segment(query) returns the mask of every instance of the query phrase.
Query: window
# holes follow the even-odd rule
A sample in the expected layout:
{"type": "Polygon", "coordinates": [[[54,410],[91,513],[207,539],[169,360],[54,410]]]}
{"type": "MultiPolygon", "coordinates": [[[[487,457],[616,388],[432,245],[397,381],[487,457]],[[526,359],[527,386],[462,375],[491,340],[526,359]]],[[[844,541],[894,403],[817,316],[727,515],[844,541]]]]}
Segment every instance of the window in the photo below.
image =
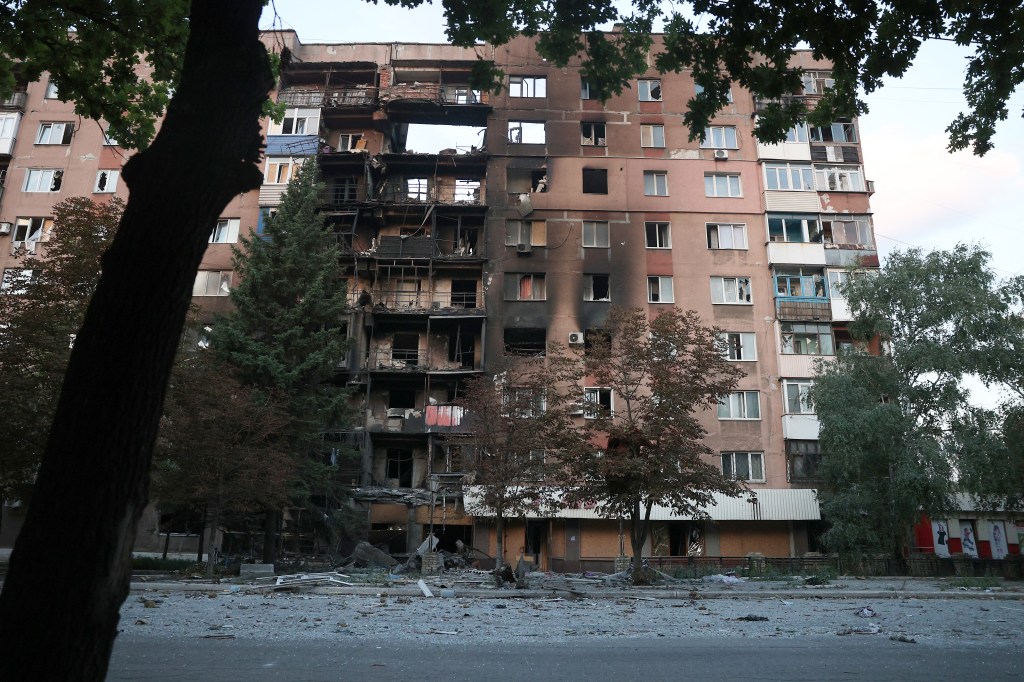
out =
{"type": "Polygon", "coordinates": [[[546,353],[546,328],[504,328],[504,351],[506,355],[543,357],[546,353]]]}
{"type": "Polygon", "coordinates": [[[711,126],[704,129],[704,139],[700,145],[703,148],[738,149],[736,128],[733,126],[711,126]]]}
{"type": "Polygon", "coordinates": [[[213,243],[236,243],[238,239],[238,235],[240,223],[240,219],[220,219],[216,224],[208,242],[213,243]]]}
{"type": "Polygon", "coordinates": [[[766,187],[770,190],[783,190],[814,191],[815,187],[812,167],[808,165],[781,163],[765,163],[766,187]]]}
{"type": "Polygon", "coordinates": [[[280,124],[271,124],[271,134],[296,135],[315,135],[319,133],[319,108],[290,108],[286,110],[285,115],[280,124]]]}
{"type": "Polygon", "coordinates": [[[343,133],[339,135],[337,149],[339,151],[348,151],[357,149],[363,138],[362,134],[358,133],[343,133]]]}
{"type": "Polygon", "coordinates": [[[17,296],[26,294],[28,285],[31,281],[33,272],[31,269],[11,268],[5,268],[0,279],[0,291],[7,295],[13,295],[17,296]]]}
{"type": "Polygon", "coordinates": [[[231,278],[232,274],[231,271],[198,271],[194,284],[192,296],[226,296],[230,294],[231,278]]]}
{"type": "Polygon", "coordinates": [[[819,440],[786,440],[786,450],[789,467],[790,481],[812,481],[819,480],[818,471],[821,459],[819,440]]]}
{"type": "Polygon", "coordinates": [[[872,246],[874,244],[873,235],[870,222],[868,216],[844,216],[840,218],[835,218],[822,220],[822,227],[825,242],[830,244],[845,245],[872,246]]]}
{"type": "Polygon", "coordinates": [[[785,379],[783,383],[785,399],[785,410],[787,414],[814,414],[814,410],[810,400],[810,393],[813,382],[809,379],[785,379]]]}
{"type": "Polygon", "coordinates": [[[808,140],[808,126],[804,123],[799,123],[787,130],[786,143],[806,143],[808,140]]]}
{"type": "Polygon", "coordinates": [[[603,221],[599,222],[583,221],[583,246],[595,248],[608,248],[610,244],[609,223],[603,221]]]}
{"type": "Polygon", "coordinates": [[[23,247],[29,253],[35,253],[37,243],[46,239],[53,227],[53,218],[18,218],[14,227],[14,232],[12,238],[12,253],[23,247]]]}
{"type": "Polygon", "coordinates": [[[581,100],[590,100],[595,99],[592,94],[591,89],[589,82],[585,79],[581,79],[581,87],[580,96],[581,100]]]}
{"type": "Polygon", "coordinates": [[[719,400],[717,411],[717,415],[720,420],[760,420],[759,391],[740,391],[730,393],[719,400]]]}
{"type": "MultiPolygon", "coordinates": [[[[700,96],[705,90],[704,86],[699,84],[695,83],[695,93],[700,96]]],[[[730,88],[726,94],[726,101],[732,104],[733,100],[733,96],[730,88]]]]}
{"type": "Polygon", "coordinates": [[[765,482],[764,472],[763,453],[757,452],[722,452],[721,456],[723,474],[727,479],[756,482],[765,482]]]}
{"type": "Polygon", "coordinates": [[[520,387],[512,386],[504,389],[502,396],[502,401],[507,415],[527,419],[545,414],[547,407],[545,390],[531,387],[520,387]]]}
{"type": "Polygon", "coordinates": [[[750,278],[746,277],[711,277],[711,286],[712,302],[716,304],[751,304],[750,278]]]}
{"type": "Polygon", "coordinates": [[[581,122],[581,145],[586,146],[606,146],[606,130],[605,123],[581,122]]]}
{"type": "Polygon", "coordinates": [[[514,98],[531,97],[546,97],[546,77],[517,76],[509,76],[509,96],[514,98]]]}
{"type": "Polygon", "coordinates": [[[480,199],[480,194],[481,184],[480,180],[460,179],[456,179],[454,190],[454,200],[457,202],[466,202],[477,203],[480,199]]]}
{"type": "Polygon", "coordinates": [[[44,94],[44,99],[59,99],[58,87],[51,77],[47,84],[44,94]]]}
{"type": "Polygon", "coordinates": [[[813,323],[781,322],[781,345],[783,354],[806,355],[834,355],[833,337],[830,325],[826,323],[813,323]]]}
{"type": "Polygon", "coordinates": [[[546,221],[534,221],[506,220],[506,234],[505,245],[508,246],[546,246],[546,221]]]}
{"type": "Polygon", "coordinates": [[[589,274],[583,276],[583,301],[599,301],[606,302],[610,301],[610,276],[607,274],[589,274]]]}
{"type": "Polygon", "coordinates": [[[747,244],[746,225],[740,224],[706,223],[707,235],[707,243],[709,249],[747,249],[747,244]]]}
{"type": "Polygon", "coordinates": [[[294,160],[290,158],[278,157],[267,157],[266,170],[264,174],[264,184],[286,184],[290,181],[293,171],[297,169],[300,162],[294,160]]]}
{"type": "Polygon", "coordinates": [[[648,300],[649,303],[674,303],[674,299],[673,278],[664,276],[650,276],[647,278],[648,300]]]}
{"type": "Polygon", "coordinates": [[[724,332],[719,335],[724,348],[722,355],[726,359],[734,361],[753,361],[757,360],[755,334],[748,332],[724,332]]]}
{"type": "Polygon", "coordinates": [[[403,449],[387,448],[386,470],[386,474],[385,478],[395,481],[398,487],[411,488],[413,485],[413,453],[411,449],[403,449]]]}
{"type": "Polygon", "coordinates": [[[41,123],[36,137],[35,144],[46,145],[69,145],[74,131],[74,124],[69,122],[62,123],[41,123]]]}
{"type": "Polygon", "coordinates": [[[514,301],[541,301],[546,300],[546,292],[544,275],[538,274],[528,274],[506,273],[504,277],[505,287],[505,300],[514,301]]]}
{"type": "Polygon", "coordinates": [[[803,94],[808,95],[822,95],[826,89],[834,87],[835,81],[831,77],[831,72],[827,71],[808,71],[802,74],[803,94]]]}
{"type": "Polygon", "coordinates": [[[669,222],[645,222],[645,242],[646,248],[659,249],[667,249],[671,248],[671,227],[669,222]]]}
{"type": "Polygon", "coordinates": [[[120,146],[117,140],[113,137],[108,128],[103,131],[104,138],[103,143],[104,146],[120,146]]]}
{"type": "Polygon", "coordinates": [[[819,191],[864,191],[864,183],[860,168],[856,166],[828,166],[826,167],[816,167],[815,172],[819,191]]]}
{"type": "Polygon", "coordinates": [[[667,172],[663,171],[644,171],[644,191],[646,196],[668,196],[667,177],[667,172]]]}
{"type": "Polygon", "coordinates": [[[27,169],[23,190],[25,192],[56,192],[60,190],[64,171],[59,169],[27,169]]]}
{"type": "Polygon", "coordinates": [[[641,147],[661,148],[665,148],[665,132],[664,125],[656,124],[643,124],[641,127],[641,147]]]}
{"type": "Polygon", "coordinates": [[[584,417],[587,419],[595,419],[601,416],[607,417],[611,416],[612,406],[612,391],[610,388],[596,387],[586,387],[584,390],[584,417]]]}
{"type": "Polygon", "coordinates": [[[772,242],[811,243],[821,243],[823,238],[822,232],[817,216],[811,215],[776,215],[768,215],[769,239],[772,242]]]}
{"type": "Polygon", "coordinates": [[[736,174],[714,173],[705,173],[704,179],[705,183],[705,192],[707,197],[741,197],[740,175],[736,174]]]}
{"type": "Polygon", "coordinates": [[[511,144],[545,144],[545,127],[544,123],[538,122],[508,121],[508,139],[511,144]]]}
{"type": "Polygon", "coordinates": [[[416,201],[426,201],[429,197],[429,179],[424,177],[422,178],[407,178],[405,182],[406,188],[406,199],[416,201]]]}
{"type": "Polygon", "coordinates": [[[832,124],[826,127],[810,127],[810,140],[817,142],[857,143],[858,139],[855,125],[851,122],[844,122],[840,121],[832,124]]]}
{"type": "Polygon", "coordinates": [[[582,171],[582,189],[583,193],[598,194],[608,194],[608,173],[607,169],[584,168],[582,171]]]}
{"type": "Polygon", "coordinates": [[[638,81],[638,97],[640,102],[649,101],[662,101],[662,92],[660,79],[642,79],[638,81]]]}
{"type": "Polygon", "coordinates": [[[94,193],[111,193],[116,192],[119,176],[119,170],[114,169],[110,170],[98,170],[93,190],[94,193]]]}
{"type": "Polygon", "coordinates": [[[826,299],[826,290],[824,273],[822,268],[804,267],[780,267],[775,269],[774,276],[776,295],[780,297],[792,297],[826,299]]]}

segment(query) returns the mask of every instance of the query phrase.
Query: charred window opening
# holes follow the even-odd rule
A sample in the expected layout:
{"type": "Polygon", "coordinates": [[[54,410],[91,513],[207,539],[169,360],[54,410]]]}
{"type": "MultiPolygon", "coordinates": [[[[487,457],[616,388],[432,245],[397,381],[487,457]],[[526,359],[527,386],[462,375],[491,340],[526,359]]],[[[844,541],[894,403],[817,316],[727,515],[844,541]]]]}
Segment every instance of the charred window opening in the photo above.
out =
{"type": "Polygon", "coordinates": [[[386,479],[396,481],[398,487],[410,488],[413,484],[413,454],[411,449],[398,449],[388,448],[387,454],[386,479]]]}
{"type": "Polygon", "coordinates": [[[547,330],[543,328],[505,328],[504,333],[504,350],[506,355],[542,357],[546,352],[546,336],[547,330]]]}
{"type": "Polygon", "coordinates": [[[392,361],[399,363],[403,363],[408,366],[414,366],[418,365],[419,355],[419,335],[412,333],[396,333],[393,338],[392,351],[392,361]]]}
{"type": "Polygon", "coordinates": [[[604,122],[581,122],[581,145],[586,146],[606,146],[606,128],[604,122]]]}
{"type": "Polygon", "coordinates": [[[589,355],[593,352],[595,345],[601,348],[606,348],[610,347],[612,340],[610,334],[606,331],[602,329],[588,329],[584,331],[584,354],[589,355]]]}
{"type": "Polygon", "coordinates": [[[608,194],[608,169],[585,168],[582,171],[582,189],[583,193],[596,194],[608,194]]]}
{"type": "Polygon", "coordinates": [[[449,332],[448,357],[449,362],[457,363],[463,368],[473,368],[475,363],[475,335],[470,331],[464,329],[462,325],[458,325],[457,327],[449,332]]]}
{"type": "Polygon", "coordinates": [[[477,284],[476,280],[452,280],[451,307],[473,308],[477,306],[477,284]]]}
{"type": "Polygon", "coordinates": [[[594,274],[590,275],[584,275],[583,290],[583,297],[585,301],[601,301],[605,302],[610,301],[610,276],[606,274],[594,274]]]}
{"type": "Polygon", "coordinates": [[[415,409],[416,405],[416,391],[413,389],[391,389],[388,394],[388,409],[415,409]]]}

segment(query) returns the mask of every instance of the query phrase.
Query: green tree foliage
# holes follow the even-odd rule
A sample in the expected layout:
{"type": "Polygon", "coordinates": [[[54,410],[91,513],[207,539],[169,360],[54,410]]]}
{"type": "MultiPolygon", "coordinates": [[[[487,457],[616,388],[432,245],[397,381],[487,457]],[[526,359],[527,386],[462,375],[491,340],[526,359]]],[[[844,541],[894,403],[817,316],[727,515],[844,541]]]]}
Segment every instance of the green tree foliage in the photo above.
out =
{"type": "Polygon", "coordinates": [[[339,264],[339,248],[326,231],[318,207],[323,187],[317,180],[318,168],[314,159],[304,163],[290,184],[275,215],[266,217],[263,234],[241,238],[241,247],[234,252],[234,269],[239,281],[230,293],[235,311],[215,321],[211,335],[214,350],[223,361],[234,369],[241,383],[275,395],[289,418],[284,434],[299,466],[298,495],[308,503],[314,496],[337,495],[329,484],[330,469],[325,462],[307,456],[322,449],[322,432],[338,430],[344,426],[349,392],[332,382],[348,347],[342,326],[348,309],[346,291],[339,264]]]}
{"type": "Polygon", "coordinates": [[[30,253],[22,246],[24,276],[16,276],[13,269],[8,271],[8,287],[0,296],[0,378],[0,411],[4,416],[0,423],[0,498],[27,500],[43,452],[72,345],[101,272],[100,257],[112,240],[123,210],[123,203],[116,199],[101,204],[79,196],[65,200],[53,207],[54,222],[52,228],[40,226],[30,253]]]}
{"type": "Polygon", "coordinates": [[[999,462],[1008,463],[1009,451],[999,446],[1000,421],[993,413],[973,407],[963,378],[979,374],[991,383],[1014,381],[1022,362],[1005,351],[1022,346],[1015,283],[999,281],[988,264],[990,255],[979,247],[961,245],[952,250],[924,253],[917,249],[891,255],[881,274],[855,276],[843,289],[855,318],[849,329],[862,345],[879,344],[880,355],[857,351],[840,354],[835,363],[823,363],[811,395],[821,424],[823,508],[832,526],[823,539],[833,549],[841,551],[882,551],[901,558],[907,550],[907,530],[922,514],[939,514],[951,508],[953,493],[973,481],[979,493],[999,462]]]}
{"type": "Polygon", "coordinates": [[[654,505],[665,505],[679,514],[701,517],[717,493],[735,496],[741,493],[739,484],[724,477],[720,469],[706,460],[713,452],[703,441],[706,431],[699,417],[733,389],[742,372],[723,358],[717,329],[705,326],[696,312],[670,308],[649,321],[646,310],[612,307],[602,330],[595,330],[582,357],[587,384],[612,390],[612,409],[596,401],[584,402],[585,417],[576,447],[565,452],[569,503],[597,501],[599,513],[609,518],[629,518],[635,584],[645,580],[641,567],[642,549],[650,531],[650,516],[654,505]],[[600,452],[598,443],[608,443],[600,452]]]}

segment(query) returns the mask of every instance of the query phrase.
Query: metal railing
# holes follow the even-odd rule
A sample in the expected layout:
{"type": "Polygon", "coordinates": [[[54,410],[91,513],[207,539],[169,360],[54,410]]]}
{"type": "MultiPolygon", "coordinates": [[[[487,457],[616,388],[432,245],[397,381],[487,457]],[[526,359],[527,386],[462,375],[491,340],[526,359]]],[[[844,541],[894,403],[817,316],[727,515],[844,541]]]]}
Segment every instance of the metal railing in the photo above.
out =
{"type": "Polygon", "coordinates": [[[373,105],[377,99],[378,91],[376,87],[363,87],[359,88],[333,89],[327,91],[315,90],[286,90],[280,94],[279,101],[291,106],[337,108],[364,106],[373,105]]]}
{"type": "Polygon", "coordinates": [[[455,185],[411,186],[402,182],[392,182],[384,185],[381,191],[380,198],[384,201],[406,203],[429,203],[483,205],[483,200],[482,184],[467,185],[463,186],[455,185]]]}
{"type": "MultiPolygon", "coordinates": [[[[380,289],[374,289],[369,292],[374,306],[382,306],[387,309],[396,312],[414,312],[437,311],[453,309],[458,311],[467,310],[480,310],[484,308],[484,298],[481,293],[473,292],[422,292],[380,289]]],[[[356,306],[362,295],[362,291],[349,291],[350,305],[356,306]]]]}
{"type": "Polygon", "coordinates": [[[398,83],[381,89],[379,98],[383,101],[418,100],[447,105],[478,105],[487,103],[487,94],[478,90],[473,90],[463,85],[444,85],[436,83],[398,83]]]}

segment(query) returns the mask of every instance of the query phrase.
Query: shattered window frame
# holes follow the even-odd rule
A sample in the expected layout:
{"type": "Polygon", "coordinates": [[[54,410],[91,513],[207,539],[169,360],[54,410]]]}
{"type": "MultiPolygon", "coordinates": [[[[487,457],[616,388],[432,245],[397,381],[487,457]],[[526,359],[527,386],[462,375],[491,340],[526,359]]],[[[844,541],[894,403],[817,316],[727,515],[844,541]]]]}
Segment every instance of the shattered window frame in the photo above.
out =
{"type": "Polygon", "coordinates": [[[659,102],[663,101],[663,95],[661,79],[638,79],[637,86],[638,100],[641,102],[659,102]]]}
{"type": "Polygon", "coordinates": [[[600,273],[596,274],[583,274],[583,300],[590,302],[610,302],[610,275],[605,273],[600,273]],[[605,292],[603,297],[599,295],[601,291],[605,292]]]}
{"type": "Polygon", "coordinates": [[[509,81],[508,92],[510,98],[542,98],[546,97],[546,77],[542,76],[509,76],[509,81]]]}
{"type": "Polygon", "coordinates": [[[718,305],[752,305],[752,298],[750,277],[724,276],[712,276],[710,279],[711,283],[712,303],[718,305]]]}
{"type": "Polygon", "coordinates": [[[672,276],[647,276],[647,303],[653,303],[674,304],[674,285],[672,276]]]}

